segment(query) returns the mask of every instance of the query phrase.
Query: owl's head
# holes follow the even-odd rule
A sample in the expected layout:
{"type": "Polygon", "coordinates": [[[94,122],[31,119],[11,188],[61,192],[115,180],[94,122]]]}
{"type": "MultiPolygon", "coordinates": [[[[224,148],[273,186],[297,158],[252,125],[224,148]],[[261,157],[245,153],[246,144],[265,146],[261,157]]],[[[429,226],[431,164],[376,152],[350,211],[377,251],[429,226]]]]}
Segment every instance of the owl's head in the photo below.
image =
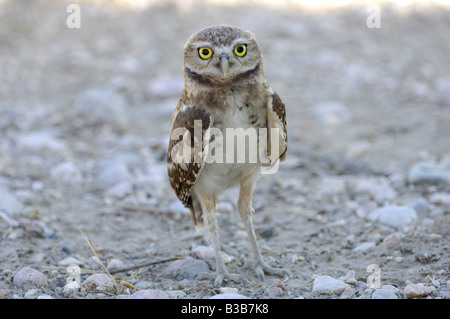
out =
{"type": "Polygon", "coordinates": [[[201,30],[192,35],[188,40],[185,46],[183,64],[183,70],[185,77],[197,83],[212,86],[222,86],[246,80],[262,73],[262,58],[260,50],[252,33],[235,27],[227,26],[213,26],[201,30]]]}

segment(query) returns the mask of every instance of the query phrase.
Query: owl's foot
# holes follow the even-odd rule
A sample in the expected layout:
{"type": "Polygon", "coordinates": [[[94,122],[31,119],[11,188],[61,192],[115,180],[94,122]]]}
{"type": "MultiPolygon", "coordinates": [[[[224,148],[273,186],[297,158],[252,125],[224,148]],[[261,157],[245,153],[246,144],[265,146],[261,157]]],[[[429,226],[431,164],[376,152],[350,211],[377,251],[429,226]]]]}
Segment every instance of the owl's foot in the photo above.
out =
{"type": "Polygon", "coordinates": [[[288,272],[284,269],[276,268],[274,268],[270,266],[264,262],[261,262],[257,264],[257,265],[254,269],[257,276],[261,281],[264,281],[264,273],[268,274],[283,277],[290,277],[288,272]]]}
{"type": "Polygon", "coordinates": [[[242,285],[245,285],[246,284],[245,280],[242,276],[238,274],[220,273],[216,276],[215,281],[214,281],[217,286],[221,286],[223,281],[223,280],[227,280],[232,281],[238,283],[242,283],[242,285]]]}
{"type": "Polygon", "coordinates": [[[231,281],[245,285],[246,283],[245,279],[240,275],[238,274],[231,274],[227,272],[220,272],[216,274],[210,273],[201,273],[198,275],[198,279],[203,279],[214,280],[215,285],[220,286],[221,286],[223,281],[231,281]]]}

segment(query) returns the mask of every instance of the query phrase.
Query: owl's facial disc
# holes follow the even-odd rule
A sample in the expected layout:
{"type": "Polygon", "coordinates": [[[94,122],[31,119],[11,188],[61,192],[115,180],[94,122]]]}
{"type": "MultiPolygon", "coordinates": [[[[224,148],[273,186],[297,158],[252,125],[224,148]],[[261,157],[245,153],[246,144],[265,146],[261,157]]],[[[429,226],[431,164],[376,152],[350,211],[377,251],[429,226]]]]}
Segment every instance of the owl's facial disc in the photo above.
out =
{"type": "Polygon", "coordinates": [[[260,71],[261,53],[253,37],[246,34],[241,35],[243,36],[231,39],[219,37],[210,38],[206,37],[195,38],[186,44],[183,62],[183,66],[186,76],[198,83],[206,83],[211,86],[217,85],[220,86],[235,84],[239,81],[252,79],[251,75],[260,71]]]}

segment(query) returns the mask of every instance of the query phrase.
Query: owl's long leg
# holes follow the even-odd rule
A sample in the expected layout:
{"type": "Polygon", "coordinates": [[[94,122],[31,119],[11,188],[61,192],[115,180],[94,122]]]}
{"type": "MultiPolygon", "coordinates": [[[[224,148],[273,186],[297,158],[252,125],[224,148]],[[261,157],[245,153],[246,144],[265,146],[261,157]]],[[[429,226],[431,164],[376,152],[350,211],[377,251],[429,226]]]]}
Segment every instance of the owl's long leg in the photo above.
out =
{"type": "Polygon", "coordinates": [[[274,268],[265,263],[261,254],[257,241],[256,235],[254,231],[252,219],[253,210],[252,205],[252,196],[253,188],[254,184],[250,184],[245,182],[241,183],[240,192],[238,202],[238,207],[240,216],[245,226],[250,242],[254,260],[254,269],[258,278],[264,281],[264,273],[280,276],[290,276],[286,270],[274,268]]]}
{"type": "MultiPolygon", "coordinates": [[[[217,217],[216,204],[214,198],[206,198],[204,197],[199,201],[202,211],[204,220],[208,228],[214,250],[215,250],[216,268],[216,276],[214,281],[216,285],[221,286],[223,280],[228,280],[245,283],[243,277],[237,274],[230,274],[227,269],[221,251],[220,247],[219,230],[218,226],[217,217]]],[[[205,278],[209,277],[206,274],[202,274],[201,278],[205,278]]]]}

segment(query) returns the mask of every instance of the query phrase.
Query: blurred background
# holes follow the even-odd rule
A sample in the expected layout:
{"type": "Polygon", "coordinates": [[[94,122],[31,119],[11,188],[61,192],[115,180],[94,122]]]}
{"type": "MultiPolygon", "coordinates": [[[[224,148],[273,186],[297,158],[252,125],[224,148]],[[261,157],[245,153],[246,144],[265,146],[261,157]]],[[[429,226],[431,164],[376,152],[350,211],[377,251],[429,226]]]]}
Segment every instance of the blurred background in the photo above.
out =
{"type": "MultiPolygon", "coordinates": [[[[122,0],[0,0],[0,204],[1,264],[4,269],[15,269],[37,253],[44,254],[46,264],[55,264],[66,255],[90,255],[74,223],[93,234],[93,238],[108,254],[132,263],[154,256],[168,257],[186,250],[195,237],[188,213],[178,202],[168,183],[165,162],[170,118],[184,85],[181,73],[183,47],[188,37],[201,28],[221,24],[233,25],[253,32],[263,51],[265,77],[287,105],[289,148],[287,160],[277,175],[264,177],[255,196],[256,224],[260,230],[269,224],[267,245],[307,250],[302,231],[321,233],[326,222],[344,221],[349,228],[341,233],[325,233],[325,237],[316,236],[314,247],[328,247],[326,239],[356,233],[356,241],[366,241],[373,228],[365,228],[365,213],[387,202],[398,203],[421,197],[407,184],[410,170],[417,162],[430,161],[439,165],[437,174],[449,185],[450,145],[450,1],[376,0],[309,1],[305,0],[266,1],[122,0]],[[369,187],[358,187],[345,177],[359,175],[367,177],[369,187]],[[349,205],[361,192],[369,196],[349,205]],[[344,215],[329,214],[329,205],[344,215]],[[278,220],[269,213],[273,210],[282,212],[278,220]],[[188,238],[175,246],[174,238],[188,238]]],[[[220,210],[235,224],[239,219],[225,213],[235,207],[225,201],[220,210]]],[[[225,239],[240,243],[233,235],[235,228],[228,223],[225,239]]],[[[428,218],[447,218],[442,236],[448,236],[448,213],[428,218]]],[[[315,269],[321,265],[323,251],[318,253],[315,269]]]]}
{"type": "Polygon", "coordinates": [[[287,103],[292,143],[299,142],[299,147],[316,147],[322,150],[357,156],[357,160],[368,161],[385,169],[397,169],[416,160],[419,152],[441,157],[448,151],[448,134],[450,94],[449,63],[449,2],[443,1],[248,1],[243,5],[236,1],[124,1],[80,1],[80,28],[69,28],[72,11],[66,12],[71,1],[1,1],[0,99],[2,115],[1,128],[4,133],[14,124],[27,131],[57,125],[63,130],[89,116],[79,109],[73,118],[74,103],[84,90],[99,88],[114,91],[126,100],[126,116],[132,119],[126,128],[148,130],[150,137],[167,132],[168,114],[172,112],[183,86],[180,68],[184,42],[189,36],[200,28],[217,24],[230,24],[252,31],[261,45],[265,60],[265,74],[271,84],[287,103]],[[380,28],[368,26],[375,21],[380,28]]]}

